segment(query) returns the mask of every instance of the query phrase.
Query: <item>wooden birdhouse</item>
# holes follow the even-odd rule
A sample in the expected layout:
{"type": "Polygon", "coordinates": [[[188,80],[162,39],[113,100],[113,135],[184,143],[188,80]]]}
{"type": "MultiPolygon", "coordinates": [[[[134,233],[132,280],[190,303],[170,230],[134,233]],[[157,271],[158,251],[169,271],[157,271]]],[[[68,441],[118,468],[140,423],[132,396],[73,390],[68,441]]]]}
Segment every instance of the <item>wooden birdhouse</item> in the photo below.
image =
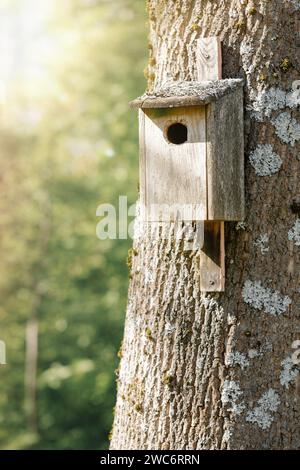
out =
{"type": "Polygon", "coordinates": [[[204,269],[202,286],[205,291],[224,290],[224,221],[240,221],[244,219],[244,131],[243,108],[243,79],[221,79],[221,46],[218,38],[199,39],[197,54],[198,81],[175,82],[140,97],[130,103],[131,107],[139,108],[140,174],[140,198],[143,220],[148,221],[158,221],[181,220],[204,221],[205,235],[203,253],[207,245],[206,257],[202,255],[202,264],[204,269]]]}
{"type": "Polygon", "coordinates": [[[240,78],[214,81],[176,83],[161,89],[150,95],[145,95],[131,102],[131,106],[139,107],[140,135],[140,185],[141,203],[145,220],[150,221],[176,219],[187,220],[207,220],[238,221],[244,219],[244,163],[243,82],[240,78]],[[169,206],[171,212],[167,214],[169,206]]]}

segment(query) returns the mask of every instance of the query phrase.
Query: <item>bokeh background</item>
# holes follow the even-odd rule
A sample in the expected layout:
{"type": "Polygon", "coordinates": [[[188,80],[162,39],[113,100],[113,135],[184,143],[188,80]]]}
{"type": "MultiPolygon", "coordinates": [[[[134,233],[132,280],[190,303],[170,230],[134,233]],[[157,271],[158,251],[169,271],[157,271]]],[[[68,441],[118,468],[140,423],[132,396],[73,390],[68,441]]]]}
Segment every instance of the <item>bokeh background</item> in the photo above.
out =
{"type": "Polygon", "coordinates": [[[118,195],[128,195],[129,205],[137,200],[138,168],[137,115],[128,109],[127,102],[145,90],[143,73],[147,60],[147,26],[144,0],[0,0],[0,296],[0,339],[7,343],[7,366],[0,366],[0,449],[104,449],[108,447],[108,436],[112,423],[115,394],[115,370],[118,365],[118,351],[122,337],[128,284],[127,253],[132,240],[99,240],[96,236],[96,207],[103,202],[118,205],[118,195]]]}

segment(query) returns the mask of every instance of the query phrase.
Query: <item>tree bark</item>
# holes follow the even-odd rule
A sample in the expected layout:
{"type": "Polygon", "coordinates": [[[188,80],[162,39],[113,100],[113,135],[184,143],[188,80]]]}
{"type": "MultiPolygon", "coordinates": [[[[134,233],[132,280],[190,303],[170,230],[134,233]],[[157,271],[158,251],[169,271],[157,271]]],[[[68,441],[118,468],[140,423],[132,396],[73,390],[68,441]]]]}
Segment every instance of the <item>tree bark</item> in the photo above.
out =
{"type": "Polygon", "coordinates": [[[271,2],[266,0],[245,1],[171,0],[150,0],[148,4],[150,23],[150,57],[148,69],[149,88],[157,88],[167,81],[196,80],[195,45],[198,37],[220,36],[222,41],[224,78],[245,77],[245,119],[246,217],[245,224],[226,223],[226,287],[224,293],[207,295],[199,290],[199,251],[183,251],[183,244],[174,242],[172,225],[156,229],[156,236],[140,224],[134,245],[126,322],[118,380],[118,393],[111,444],[111,449],[300,449],[299,365],[293,358],[293,342],[300,339],[299,298],[300,232],[299,211],[300,203],[299,180],[299,102],[292,92],[292,83],[300,78],[300,2],[292,0],[271,2]]]}

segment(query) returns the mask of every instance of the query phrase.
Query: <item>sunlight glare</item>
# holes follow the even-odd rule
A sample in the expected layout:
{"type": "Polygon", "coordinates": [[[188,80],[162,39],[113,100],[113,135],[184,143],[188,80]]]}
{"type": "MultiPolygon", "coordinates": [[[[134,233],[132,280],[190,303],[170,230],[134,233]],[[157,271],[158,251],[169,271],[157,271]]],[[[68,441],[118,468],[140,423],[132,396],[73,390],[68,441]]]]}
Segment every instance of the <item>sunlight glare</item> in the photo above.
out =
{"type": "Polygon", "coordinates": [[[53,0],[24,0],[12,1],[13,0],[0,3],[0,78],[1,88],[0,92],[2,96],[14,89],[19,89],[24,90],[31,95],[37,93],[40,88],[47,87],[49,79],[47,68],[47,63],[52,60],[57,50],[57,41],[49,29],[48,24],[52,12],[53,0]]]}

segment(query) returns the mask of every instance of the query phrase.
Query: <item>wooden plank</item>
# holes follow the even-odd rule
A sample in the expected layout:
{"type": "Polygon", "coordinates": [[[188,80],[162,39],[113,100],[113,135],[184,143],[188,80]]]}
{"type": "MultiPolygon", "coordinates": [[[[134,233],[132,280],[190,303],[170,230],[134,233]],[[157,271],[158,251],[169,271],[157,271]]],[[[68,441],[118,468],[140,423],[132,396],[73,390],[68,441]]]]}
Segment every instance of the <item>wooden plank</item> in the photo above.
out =
{"type": "Polygon", "coordinates": [[[200,272],[201,290],[207,292],[224,291],[225,283],[225,269],[224,265],[225,257],[224,234],[224,222],[209,221],[205,221],[204,226],[204,243],[200,255],[200,272]]]}
{"type": "Polygon", "coordinates": [[[240,78],[236,78],[234,79],[224,79],[216,81],[203,81],[177,82],[164,86],[157,90],[153,94],[147,93],[137,98],[129,103],[130,107],[135,108],[164,108],[196,106],[202,106],[217,101],[229,93],[233,93],[236,88],[243,88],[244,80],[240,78]]]}
{"type": "MultiPolygon", "coordinates": [[[[225,285],[225,260],[224,221],[204,221],[204,245],[200,253],[200,286],[202,291],[207,292],[211,292],[224,291],[225,285]]],[[[222,68],[221,43],[219,37],[213,37],[209,38],[199,38],[197,45],[196,58],[197,80],[220,80],[222,77],[222,68]]],[[[209,169],[206,165],[206,171],[209,169]]]]}
{"type": "Polygon", "coordinates": [[[198,39],[197,45],[196,56],[196,60],[197,80],[201,81],[204,80],[218,80],[222,78],[222,67],[221,46],[221,42],[219,37],[210,37],[208,38],[202,38],[198,39]]]}
{"type": "Polygon", "coordinates": [[[189,220],[204,220],[207,214],[206,165],[206,124],[204,107],[191,108],[152,109],[140,111],[140,162],[141,202],[143,218],[148,221],[189,220]],[[168,128],[175,123],[181,123],[187,127],[187,141],[179,145],[172,143],[168,140],[168,128]],[[168,208],[173,208],[170,215],[168,208]],[[190,213],[185,212],[190,207],[190,213]]]}
{"type": "Polygon", "coordinates": [[[139,108],[139,182],[140,204],[140,208],[139,208],[141,220],[146,221],[147,220],[146,215],[146,189],[147,185],[145,168],[146,166],[146,159],[145,136],[145,114],[143,110],[139,108]]]}
{"type": "Polygon", "coordinates": [[[243,109],[243,89],[236,89],[235,93],[225,96],[216,102],[207,106],[206,122],[207,124],[207,182],[208,220],[222,220],[237,221],[244,220],[244,132],[243,109]]]}

